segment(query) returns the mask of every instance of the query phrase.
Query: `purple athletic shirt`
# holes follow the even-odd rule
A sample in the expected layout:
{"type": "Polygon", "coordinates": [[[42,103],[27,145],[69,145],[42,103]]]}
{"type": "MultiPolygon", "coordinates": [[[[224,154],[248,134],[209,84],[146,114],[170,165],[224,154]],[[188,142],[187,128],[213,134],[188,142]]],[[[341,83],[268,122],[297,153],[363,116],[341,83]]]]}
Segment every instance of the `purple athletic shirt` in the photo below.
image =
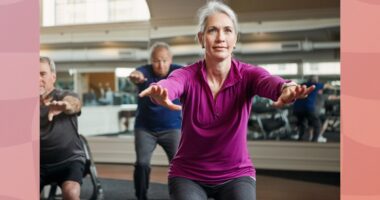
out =
{"type": "Polygon", "coordinates": [[[170,74],[167,79],[159,81],[157,84],[162,86],[168,89],[170,100],[180,98],[182,105],[183,122],[182,123],[182,134],[178,151],[170,164],[169,177],[182,177],[202,182],[208,184],[218,184],[234,178],[245,176],[255,177],[255,170],[247,149],[247,129],[249,116],[254,95],[269,98],[276,101],[280,95],[282,85],[287,81],[277,76],[270,75],[265,69],[238,61],[233,59],[230,71],[223,85],[215,99],[213,98],[211,90],[207,83],[205,61],[201,60],[191,65],[177,70],[170,74]]]}

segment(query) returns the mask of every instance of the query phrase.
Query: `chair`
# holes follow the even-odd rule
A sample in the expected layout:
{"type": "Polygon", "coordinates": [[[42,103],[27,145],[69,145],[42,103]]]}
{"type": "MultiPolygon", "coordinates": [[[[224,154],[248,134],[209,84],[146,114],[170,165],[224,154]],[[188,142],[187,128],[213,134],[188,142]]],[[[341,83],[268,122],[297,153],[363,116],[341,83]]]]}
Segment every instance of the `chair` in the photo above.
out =
{"type": "MultiPolygon", "coordinates": [[[[82,177],[86,177],[88,175],[90,176],[93,189],[92,194],[89,200],[100,200],[104,199],[103,189],[102,188],[100,182],[97,177],[97,172],[96,167],[93,161],[91,152],[88,143],[86,139],[83,135],[79,135],[82,144],[84,148],[85,156],[86,159],[84,172],[82,177]]],[[[48,200],[54,200],[56,196],[56,193],[58,185],[54,182],[51,186],[49,193],[48,200]]]]}

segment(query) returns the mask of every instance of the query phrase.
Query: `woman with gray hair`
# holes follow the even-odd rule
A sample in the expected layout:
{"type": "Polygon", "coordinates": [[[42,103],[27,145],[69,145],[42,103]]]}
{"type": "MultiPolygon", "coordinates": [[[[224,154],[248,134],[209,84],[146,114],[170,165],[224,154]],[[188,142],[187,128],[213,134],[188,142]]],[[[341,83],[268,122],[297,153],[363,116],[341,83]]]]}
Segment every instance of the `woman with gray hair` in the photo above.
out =
{"type": "Polygon", "coordinates": [[[215,199],[242,200],[256,200],[256,190],[255,169],[248,153],[247,144],[247,126],[253,98],[256,95],[272,99],[278,107],[291,103],[296,99],[306,97],[315,87],[307,88],[285,80],[279,77],[270,75],[266,70],[240,61],[233,58],[232,52],[237,42],[238,28],[236,15],[228,6],[220,2],[210,1],[199,10],[199,20],[200,30],[197,35],[198,41],[205,50],[204,59],[181,69],[176,70],[166,79],[160,81],[141,92],[139,96],[149,96],[156,103],[175,110],[182,110],[183,119],[182,124],[182,135],[178,151],[170,164],[169,177],[169,187],[171,199],[180,200],[206,200],[209,196],[215,199]],[[183,107],[173,104],[172,99],[180,98],[183,107]]]}

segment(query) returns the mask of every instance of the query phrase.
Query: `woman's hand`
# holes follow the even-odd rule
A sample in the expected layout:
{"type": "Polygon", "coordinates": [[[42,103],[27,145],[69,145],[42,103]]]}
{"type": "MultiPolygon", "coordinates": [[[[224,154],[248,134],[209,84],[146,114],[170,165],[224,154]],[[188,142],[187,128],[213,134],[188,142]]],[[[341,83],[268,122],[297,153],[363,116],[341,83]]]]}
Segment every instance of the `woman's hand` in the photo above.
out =
{"type": "Polygon", "coordinates": [[[168,90],[159,85],[151,85],[146,89],[142,91],[139,95],[139,97],[143,97],[148,96],[152,98],[156,103],[167,108],[171,110],[180,110],[183,108],[180,106],[175,104],[169,99],[168,94],[168,90]]]}
{"type": "Polygon", "coordinates": [[[293,85],[295,86],[291,86],[284,88],[280,96],[277,101],[273,103],[273,106],[279,108],[287,104],[293,103],[296,99],[305,98],[315,89],[315,86],[314,85],[307,88],[305,85],[293,85]]]}

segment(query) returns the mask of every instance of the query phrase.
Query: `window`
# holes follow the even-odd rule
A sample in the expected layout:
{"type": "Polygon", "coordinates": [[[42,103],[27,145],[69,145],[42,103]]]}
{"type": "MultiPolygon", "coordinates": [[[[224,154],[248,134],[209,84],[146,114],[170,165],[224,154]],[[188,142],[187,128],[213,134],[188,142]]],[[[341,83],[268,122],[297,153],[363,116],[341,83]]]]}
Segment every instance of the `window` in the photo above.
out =
{"type": "Polygon", "coordinates": [[[259,65],[271,73],[271,74],[276,75],[297,75],[298,71],[298,64],[296,63],[284,63],[280,64],[267,64],[259,65]]]}
{"type": "Polygon", "coordinates": [[[150,20],[150,14],[146,1],[142,0],[43,0],[43,23],[42,21],[43,26],[71,25],[76,24],[106,23],[111,22],[129,21],[150,20]]]}
{"type": "Polygon", "coordinates": [[[340,75],[340,62],[320,62],[318,63],[304,63],[303,66],[303,71],[304,75],[340,75]]]}

